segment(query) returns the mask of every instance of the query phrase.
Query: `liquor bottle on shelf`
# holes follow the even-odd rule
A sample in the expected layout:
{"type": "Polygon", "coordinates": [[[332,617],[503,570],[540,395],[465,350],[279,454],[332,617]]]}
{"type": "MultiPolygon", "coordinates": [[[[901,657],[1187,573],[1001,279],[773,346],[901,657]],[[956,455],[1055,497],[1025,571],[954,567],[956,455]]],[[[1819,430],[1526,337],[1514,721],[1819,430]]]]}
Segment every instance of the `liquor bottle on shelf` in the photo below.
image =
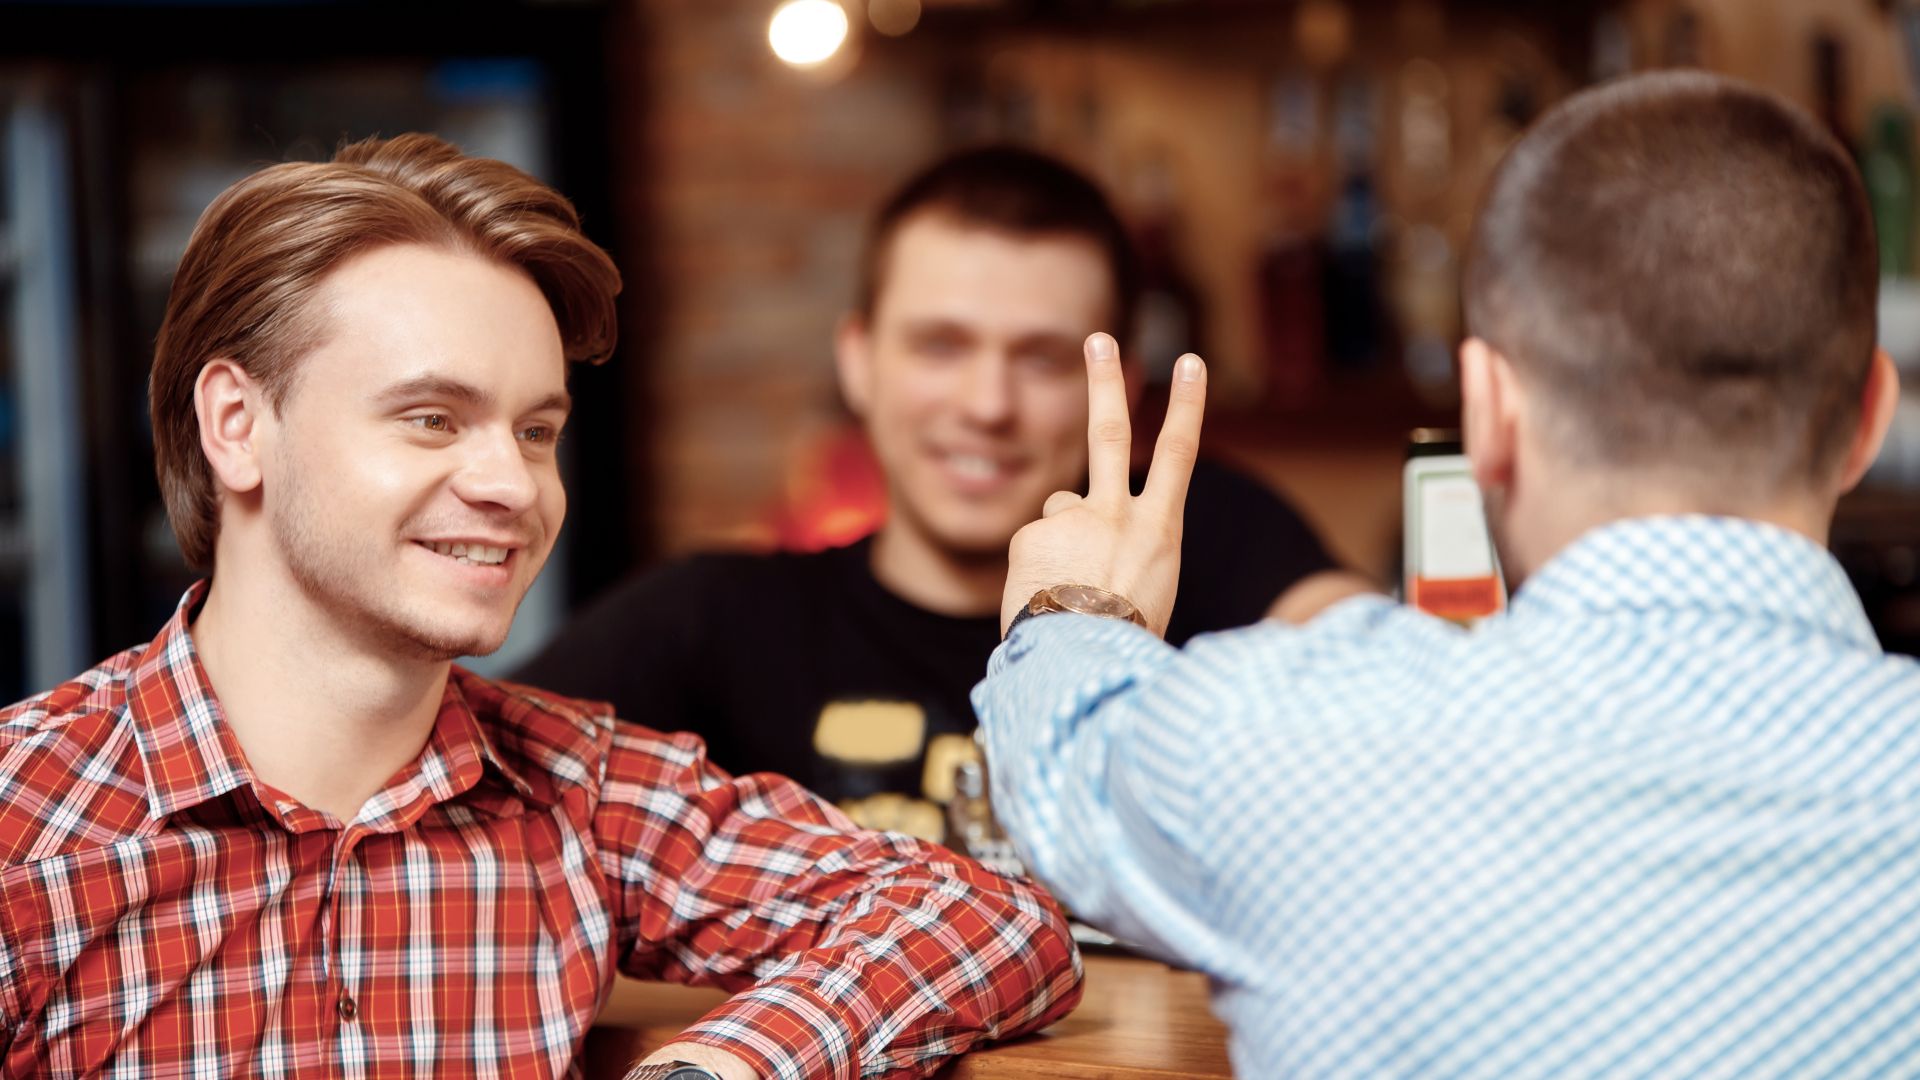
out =
{"type": "Polygon", "coordinates": [[[1597,83],[1628,75],[1635,70],[1633,40],[1626,20],[1618,9],[1602,8],[1594,17],[1591,35],[1591,49],[1589,67],[1589,81],[1597,83]]]}
{"type": "Polygon", "coordinates": [[[1845,146],[1852,147],[1854,142],[1847,123],[1845,93],[1848,76],[1844,46],[1840,39],[1830,33],[1816,33],[1811,42],[1814,71],[1814,84],[1817,115],[1845,146]]]}
{"type": "Polygon", "coordinates": [[[1334,137],[1339,180],[1327,227],[1328,260],[1322,280],[1328,364],[1336,371],[1359,371],[1374,367],[1383,350],[1384,320],[1377,249],[1384,219],[1374,175],[1376,93],[1372,82],[1356,74],[1343,81],[1336,95],[1334,137]]]}
{"type": "Polygon", "coordinates": [[[1668,67],[1695,67],[1702,63],[1701,31],[1700,16],[1690,5],[1684,3],[1675,6],[1670,12],[1665,26],[1663,43],[1664,65],[1668,67]]]}
{"type": "Polygon", "coordinates": [[[1860,158],[1861,172],[1866,186],[1876,230],[1882,278],[1911,278],[1915,269],[1914,247],[1916,222],[1915,194],[1914,129],[1912,112],[1897,102],[1883,102],[1871,112],[1860,158]]]}
{"type": "Polygon", "coordinates": [[[955,765],[953,797],[947,805],[947,844],[994,869],[1009,874],[1026,873],[1012,842],[993,816],[984,756],[961,758],[955,765]]]}
{"type": "Polygon", "coordinates": [[[1312,76],[1301,69],[1280,74],[1271,87],[1266,155],[1265,228],[1255,270],[1255,288],[1266,377],[1266,399],[1271,408],[1293,411],[1314,404],[1324,384],[1326,344],[1324,330],[1325,304],[1321,293],[1326,255],[1316,198],[1321,181],[1317,164],[1321,138],[1319,86],[1312,76]]]}
{"type": "Polygon", "coordinates": [[[1283,226],[1270,228],[1259,256],[1256,278],[1266,370],[1268,403],[1279,410],[1297,409],[1312,404],[1323,387],[1326,347],[1324,332],[1325,304],[1320,290],[1326,273],[1324,249],[1315,236],[1283,226]]]}
{"type": "Polygon", "coordinates": [[[1178,187],[1171,164],[1162,150],[1150,151],[1135,168],[1130,188],[1139,280],[1134,347],[1148,386],[1168,386],[1177,357],[1189,351],[1207,355],[1203,299],[1181,256],[1178,187]]]}
{"type": "Polygon", "coordinates": [[[1458,330],[1458,266],[1449,237],[1433,221],[1445,212],[1445,199],[1453,178],[1453,128],[1449,102],[1452,86],[1445,68],[1430,59],[1413,59],[1401,66],[1398,119],[1402,212],[1410,220],[1395,239],[1390,288],[1401,336],[1400,361],[1409,382],[1421,396],[1436,405],[1451,405],[1457,400],[1451,350],[1458,330]]]}
{"type": "Polygon", "coordinates": [[[1457,388],[1454,377],[1453,346],[1458,330],[1458,264],[1452,246],[1442,229],[1430,224],[1418,224],[1405,230],[1396,247],[1394,293],[1402,334],[1401,361],[1410,384],[1421,397],[1432,404],[1450,406],[1457,403],[1457,388]]]}

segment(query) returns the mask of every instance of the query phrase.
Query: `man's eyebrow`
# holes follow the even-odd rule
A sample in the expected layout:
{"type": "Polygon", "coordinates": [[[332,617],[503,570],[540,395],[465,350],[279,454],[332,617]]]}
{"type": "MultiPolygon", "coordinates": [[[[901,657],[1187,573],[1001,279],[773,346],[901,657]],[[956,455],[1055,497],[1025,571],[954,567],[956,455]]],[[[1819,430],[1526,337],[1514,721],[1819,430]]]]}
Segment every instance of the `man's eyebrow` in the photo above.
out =
{"type": "MultiPolygon", "coordinates": [[[[440,375],[423,375],[394,384],[379,393],[375,399],[383,404],[398,405],[421,399],[447,400],[475,408],[486,408],[494,405],[496,398],[490,391],[466,382],[440,375]]],[[[572,404],[571,395],[562,389],[542,399],[527,412],[554,410],[570,415],[572,404]]]]}
{"type": "Polygon", "coordinates": [[[1027,332],[1017,336],[1013,343],[1016,348],[1033,348],[1047,350],[1064,349],[1077,351],[1081,344],[1081,339],[1069,333],[1045,330],[1027,332]]]}
{"type": "Polygon", "coordinates": [[[419,399],[440,399],[477,407],[492,405],[494,397],[491,393],[473,384],[438,375],[423,375],[391,385],[378,394],[376,401],[399,405],[419,399]]]}
{"type": "Polygon", "coordinates": [[[969,328],[964,319],[958,317],[934,314],[936,315],[907,316],[901,322],[909,331],[920,332],[955,329],[968,332],[969,328]]]}

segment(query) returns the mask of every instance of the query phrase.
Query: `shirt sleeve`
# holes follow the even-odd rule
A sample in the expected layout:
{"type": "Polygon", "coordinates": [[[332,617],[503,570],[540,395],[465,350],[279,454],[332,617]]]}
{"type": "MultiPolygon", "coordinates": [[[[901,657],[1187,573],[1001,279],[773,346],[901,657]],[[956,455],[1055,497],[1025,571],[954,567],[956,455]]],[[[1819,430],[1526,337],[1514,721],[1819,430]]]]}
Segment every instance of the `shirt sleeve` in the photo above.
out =
{"type": "Polygon", "coordinates": [[[0,896],[0,1068],[4,1066],[23,1012],[19,989],[24,980],[18,956],[12,945],[12,925],[5,898],[0,896]]]}
{"type": "Polygon", "coordinates": [[[620,967],[634,977],[718,986],[739,992],[688,1030],[683,1038],[729,1050],[771,1077],[922,1076],[983,1040],[1034,1031],[1068,1013],[1080,996],[1081,963],[1059,907],[1039,888],[906,836],[859,830],[844,815],[785,778],[763,773],[735,779],[708,762],[698,738],[665,735],[617,724],[595,826],[602,870],[613,888],[620,967]]]}
{"type": "Polygon", "coordinates": [[[987,677],[974,691],[974,703],[985,732],[995,814],[1014,840],[1027,866],[1076,916],[1170,961],[1220,974],[1237,973],[1247,960],[1219,932],[1207,829],[1227,808],[1212,805],[1225,733],[1235,721],[1232,702],[1213,698],[1192,671],[1196,660],[1130,623],[1078,615],[1054,614],[1024,621],[992,656],[987,677]]]}

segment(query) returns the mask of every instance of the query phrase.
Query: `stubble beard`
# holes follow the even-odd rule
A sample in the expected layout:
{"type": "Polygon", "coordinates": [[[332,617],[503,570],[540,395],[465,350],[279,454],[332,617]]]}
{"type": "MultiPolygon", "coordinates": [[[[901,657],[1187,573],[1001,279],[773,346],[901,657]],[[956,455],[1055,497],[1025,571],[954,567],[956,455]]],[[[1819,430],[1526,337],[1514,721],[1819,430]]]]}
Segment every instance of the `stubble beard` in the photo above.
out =
{"type": "MultiPolygon", "coordinates": [[[[1007,561],[1009,544],[1019,525],[1005,530],[1005,535],[980,539],[954,535],[965,530],[947,530],[939,523],[939,513],[926,513],[903,492],[892,492],[889,496],[890,505],[889,519],[895,528],[904,528],[919,536],[920,542],[951,565],[958,567],[977,568],[998,564],[1003,567],[1007,561]]],[[[1041,516],[1036,509],[1034,518],[1041,516]]]]}
{"type": "Polygon", "coordinates": [[[383,591],[376,584],[385,578],[372,558],[356,556],[354,547],[329,535],[313,502],[306,497],[296,469],[286,469],[282,495],[269,515],[272,534],[291,577],[303,593],[349,634],[371,640],[380,649],[402,658],[430,662],[448,662],[463,656],[491,654],[504,643],[504,632],[499,640],[437,626],[430,615],[383,591]]]}

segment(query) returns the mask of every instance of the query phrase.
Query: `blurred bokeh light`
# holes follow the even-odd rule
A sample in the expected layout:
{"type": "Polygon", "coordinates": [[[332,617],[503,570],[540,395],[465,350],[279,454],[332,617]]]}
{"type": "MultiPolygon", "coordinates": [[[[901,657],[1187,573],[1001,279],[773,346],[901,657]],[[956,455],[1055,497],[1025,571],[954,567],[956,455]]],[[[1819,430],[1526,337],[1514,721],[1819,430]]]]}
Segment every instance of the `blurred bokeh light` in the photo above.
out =
{"type": "Polygon", "coordinates": [[[845,9],[831,0],[791,0],[777,9],[769,25],[768,38],[773,51],[782,61],[795,66],[810,66],[824,62],[837,52],[847,37],[849,24],[845,9]]]}

